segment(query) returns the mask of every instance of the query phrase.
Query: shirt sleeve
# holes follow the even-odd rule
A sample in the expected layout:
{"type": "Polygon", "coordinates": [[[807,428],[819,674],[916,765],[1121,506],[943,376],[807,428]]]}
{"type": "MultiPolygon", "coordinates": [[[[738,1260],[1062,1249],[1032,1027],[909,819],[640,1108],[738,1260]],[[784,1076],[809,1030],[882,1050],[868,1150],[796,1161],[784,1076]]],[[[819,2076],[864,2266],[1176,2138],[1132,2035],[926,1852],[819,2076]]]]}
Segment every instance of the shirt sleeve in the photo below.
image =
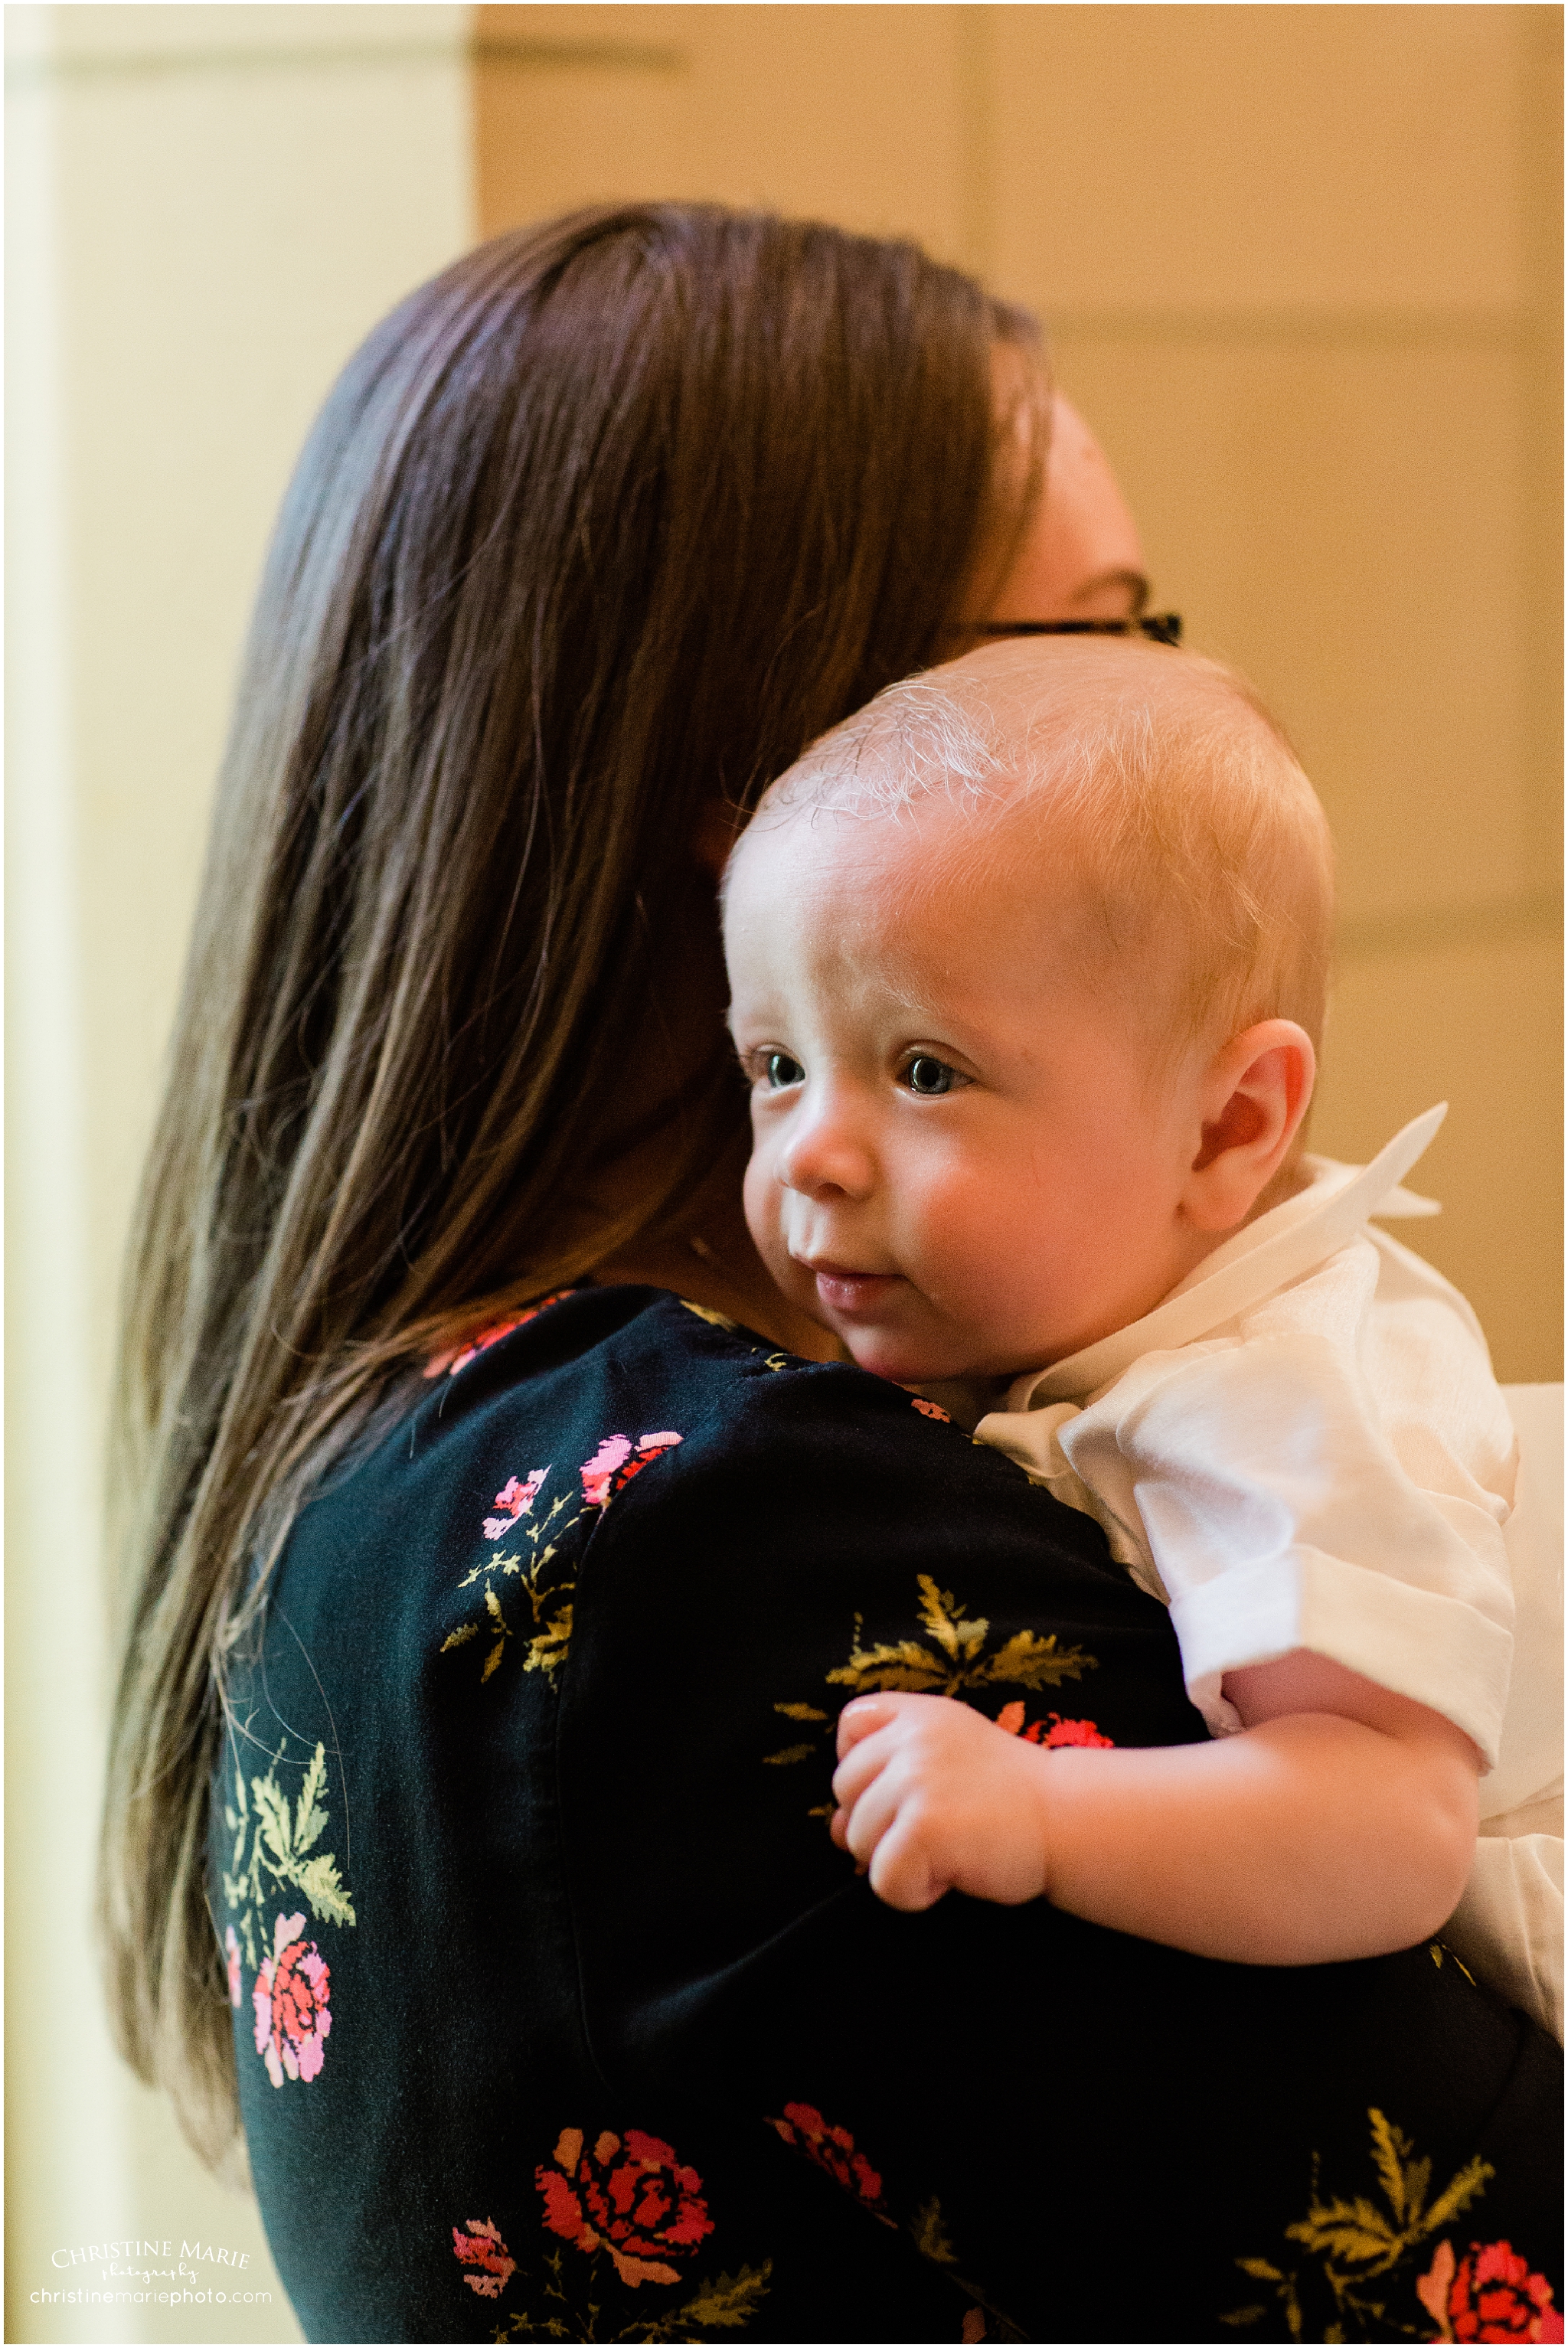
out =
{"type": "Polygon", "coordinates": [[[1377,1309],[1378,1251],[1363,1241],[1207,1342],[1145,1358],[1056,1432],[1066,1462],[1104,1508],[1140,1531],[1170,1601],[1189,1694],[1216,1735],[1241,1725],[1221,1689],[1223,1673],[1305,1647],[1448,1716],[1474,1741],[1489,1770],[1497,1761],[1511,1656],[1512,1598],[1502,1534],[1512,1476],[1511,1437],[1501,1396],[1464,1322],[1430,1300],[1405,1300],[1396,1316],[1377,1309]]]}

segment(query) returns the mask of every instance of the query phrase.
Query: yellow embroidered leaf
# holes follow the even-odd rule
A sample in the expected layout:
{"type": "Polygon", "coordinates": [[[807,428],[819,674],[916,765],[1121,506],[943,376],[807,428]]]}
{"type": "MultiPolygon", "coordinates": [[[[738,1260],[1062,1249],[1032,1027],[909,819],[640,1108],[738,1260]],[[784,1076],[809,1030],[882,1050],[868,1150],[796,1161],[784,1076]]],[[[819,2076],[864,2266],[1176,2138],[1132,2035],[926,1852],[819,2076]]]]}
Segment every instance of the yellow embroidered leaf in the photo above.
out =
{"type": "Polygon", "coordinates": [[[1398,2128],[1391,2125],[1379,2108],[1368,2107],[1374,2164],[1398,2225],[1403,2226],[1418,2209],[1421,2196],[1408,2196],[1406,2164],[1413,2147],[1398,2128]]]}
{"type": "Polygon", "coordinates": [[[1043,1639],[1028,1629],[1016,1633],[985,1664],[981,1675],[987,1683],[1020,1684],[1035,1690],[1059,1685],[1064,1680],[1078,1678],[1088,1669],[1098,1668],[1098,1660],[1077,1647],[1058,1649],[1055,1632],[1043,1639]]]}
{"type": "Polygon", "coordinates": [[[819,1746],[810,1744],[798,1744],[761,1756],[765,1765],[789,1766],[810,1757],[820,1750],[819,1746]]]}
{"type": "Polygon", "coordinates": [[[1220,2315],[1220,2321],[1223,2323],[1236,2327],[1255,2322],[1263,2319],[1268,2311],[1264,2305],[1255,2304],[1220,2315]]]}
{"type": "Polygon", "coordinates": [[[1478,2158],[1472,2158],[1424,2213],[1418,2230],[1418,2238],[1438,2230],[1483,2190],[1485,2184],[1497,2173],[1491,2165],[1478,2158]]]}
{"type": "Polygon", "coordinates": [[[834,1814],[835,1805],[830,1803],[814,1807],[807,1812],[808,1817],[830,1819],[834,1814]]]}
{"type": "Polygon", "coordinates": [[[919,1612],[931,1636],[949,1657],[956,1662],[959,1652],[959,1628],[971,1632],[977,1628],[982,1641],[988,1626],[987,1622],[956,1624],[961,1609],[953,1593],[940,1590],[932,1575],[921,1574],[916,1580],[922,1594],[919,1612]]]}
{"type": "Polygon", "coordinates": [[[468,1642],[478,1634],[479,1625],[475,1622],[469,1622],[452,1632],[445,1640],[439,1652],[445,1653],[468,1642]]]}
{"type": "Polygon", "coordinates": [[[937,2263],[954,2263],[957,2257],[943,2223],[939,2199],[934,2197],[918,2210],[913,2221],[912,2231],[916,2248],[923,2256],[937,2263]]]}
{"type": "Polygon", "coordinates": [[[715,1310],[696,1303],[683,1298],[681,1302],[686,1309],[710,1324],[725,1330],[738,1330],[738,1324],[727,1316],[715,1310]]]}
{"type": "Polygon", "coordinates": [[[336,1925],[356,1925],[356,1920],[348,1890],[342,1882],[333,1855],[318,1854],[298,1869],[293,1879],[305,1896],[315,1914],[336,1925]]]}
{"type": "Polygon", "coordinates": [[[490,1570],[491,1560],[487,1556],[471,1567],[462,1579],[458,1586],[459,1590],[468,1588],[483,1574],[487,1573],[490,1570]]]}
{"type": "Polygon", "coordinates": [[[1338,2201],[1326,2205],[1315,2205],[1307,2219],[1286,2227],[1286,2238],[1301,2241],[1309,2250],[1326,2252],[1359,2264],[1383,2258],[1397,2248],[1398,2237],[1381,2212],[1359,2195],[1352,2203],[1338,2201]]]}
{"type": "Polygon", "coordinates": [[[878,1689],[927,1692],[949,1684],[949,1675],[929,1651],[912,1639],[893,1643],[882,1643],[867,1650],[856,1644],[846,1663],[826,1673],[829,1684],[848,1685],[858,1690],[878,1689]]]}
{"type": "Polygon", "coordinates": [[[774,1711],[783,1716],[799,1721],[825,1722],[831,1716],[819,1708],[801,1703],[776,1703],[771,1706],[774,1711]]]}
{"type": "Polygon", "coordinates": [[[572,1609],[570,1605],[560,1610],[544,1630],[530,1643],[524,1670],[541,1670],[551,1674],[565,1661],[568,1653],[572,1625],[572,1609]]]}
{"type": "Polygon", "coordinates": [[[498,1596],[492,1589],[487,1589],[485,1595],[486,1610],[496,1622],[502,1625],[504,1631],[504,1617],[498,1596]]]}
{"type": "Polygon", "coordinates": [[[712,2281],[702,2285],[680,2311],[676,2322],[693,2327],[739,2327],[749,2322],[769,2290],[772,2261],[769,2260],[757,2271],[744,2264],[734,2276],[723,2273],[712,2281]]]}
{"type": "Polygon", "coordinates": [[[497,1640],[488,1653],[481,1673],[481,1684],[485,1684],[498,1668],[502,1657],[506,1642],[504,1633],[501,1639],[497,1640]]]}
{"type": "Polygon", "coordinates": [[[1239,2258],[1234,2261],[1242,2271],[1253,2279],[1280,2282],[1284,2279],[1280,2271],[1265,2260],[1259,2258],[1239,2258]]]}

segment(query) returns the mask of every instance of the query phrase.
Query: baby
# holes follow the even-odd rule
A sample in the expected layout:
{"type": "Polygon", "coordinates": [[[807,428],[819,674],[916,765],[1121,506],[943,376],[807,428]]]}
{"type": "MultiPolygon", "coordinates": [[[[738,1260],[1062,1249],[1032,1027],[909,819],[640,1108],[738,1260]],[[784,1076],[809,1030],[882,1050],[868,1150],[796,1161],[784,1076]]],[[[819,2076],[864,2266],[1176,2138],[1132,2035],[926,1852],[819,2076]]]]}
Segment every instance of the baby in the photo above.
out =
{"type": "MultiPolygon", "coordinates": [[[[1215,1741],[1162,1750],[1042,1749],[950,1699],[892,1694],[859,1699],[841,1715],[834,1833],[892,1905],[918,1910],[951,1889],[1008,1903],[1042,1896],[1081,1917],[1214,1957],[1285,1964],[1392,1952],[1439,1930],[1460,1902],[1476,1849],[1479,1775],[1498,1762],[1514,1611],[1501,1529],[1513,1496],[1514,1435],[1469,1306],[1419,1259],[1367,1228],[1368,1216],[1423,1210],[1397,1187],[1441,1118],[1432,1112],[1359,1172],[1302,1155],[1326,985],[1332,858],[1323,813],[1287,745],[1243,685],[1215,664],[1160,646],[1061,639],[1002,644],[892,689],[820,743],[772,788],[733,856],[725,891],[734,1038],[754,1094],[747,1220],[773,1278],[866,1368],[944,1403],[1063,1499],[1097,1516],[1129,1573],[1171,1607],[1189,1690],[1215,1741]]],[[[1508,1991],[1560,2029],[1561,1980],[1544,1982],[1504,1895],[1469,1937],[1508,1991]]]]}

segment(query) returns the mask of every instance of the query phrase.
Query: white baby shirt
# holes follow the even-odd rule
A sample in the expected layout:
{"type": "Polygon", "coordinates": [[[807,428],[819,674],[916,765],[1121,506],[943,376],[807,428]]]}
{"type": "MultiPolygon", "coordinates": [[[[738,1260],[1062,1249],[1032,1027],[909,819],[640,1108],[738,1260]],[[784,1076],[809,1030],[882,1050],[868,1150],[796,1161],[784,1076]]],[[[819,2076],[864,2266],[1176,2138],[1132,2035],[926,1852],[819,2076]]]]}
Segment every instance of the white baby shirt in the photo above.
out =
{"type": "Polygon", "coordinates": [[[1450,1717],[1476,1744],[1489,1770],[1497,1763],[1510,1673],[1513,1601],[1501,1528],[1512,1503],[1517,1455],[1514,1431],[1475,1318],[1464,1298],[1425,1262],[1367,1224],[1368,1217],[1436,1211],[1397,1187],[1441,1123],[1441,1108],[1412,1123],[1365,1169],[1307,1157],[1307,1187],[1226,1241],[1144,1319],[1016,1385],[975,1431],[1067,1500],[1096,1517],[1135,1580],[1171,1606],[1190,1696],[1215,1735],[1241,1725],[1220,1687],[1223,1673],[1305,1646],[1450,1717]]]}
{"type": "MultiPolygon", "coordinates": [[[[1529,1703],[1514,1706],[1505,1737],[1515,1604],[1503,1529],[1515,1498],[1518,1445],[1478,1321],[1463,1296],[1421,1259],[1367,1223],[1439,1211],[1398,1187],[1442,1122],[1441,1107],[1413,1121],[1365,1169],[1305,1157],[1306,1187],[1223,1244],[1144,1319],[1010,1388],[1006,1408],[981,1419],[975,1437],[1006,1453],[1064,1501],[1096,1517],[1131,1578],[1171,1607],[1190,1696],[1215,1735],[1241,1726],[1220,1685],[1224,1673],[1305,1646],[1449,1716],[1473,1740],[1494,1783],[1481,1787],[1482,1838],[1465,1899],[1447,1931],[1468,1962],[1562,2038],[1562,1826],[1542,1833],[1561,1802],[1559,1642],[1550,1628],[1525,1660],[1529,1703]]],[[[1562,1615],[1559,1570],[1544,1613],[1562,1615]]]]}

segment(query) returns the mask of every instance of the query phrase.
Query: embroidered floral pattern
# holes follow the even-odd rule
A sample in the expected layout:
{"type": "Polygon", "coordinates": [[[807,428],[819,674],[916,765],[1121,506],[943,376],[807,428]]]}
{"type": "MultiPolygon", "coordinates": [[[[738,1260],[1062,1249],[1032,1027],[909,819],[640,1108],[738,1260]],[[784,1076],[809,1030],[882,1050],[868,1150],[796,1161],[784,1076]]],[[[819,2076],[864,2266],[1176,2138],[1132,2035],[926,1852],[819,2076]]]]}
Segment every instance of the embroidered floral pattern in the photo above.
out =
{"type": "Polygon", "coordinates": [[[785,2143],[802,2151],[848,2192],[888,2219],[882,2209],[882,2178],[855,2145],[853,2136],[842,2127],[829,2124],[814,2106],[802,2103],[788,2103],[782,2117],[769,2117],[769,2122],[785,2143]]]}
{"type": "Polygon", "coordinates": [[[662,1452],[681,1443],[681,1435],[669,1431],[643,1435],[634,1447],[630,1437],[618,1434],[603,1437],[593,1458],[583,1466],[581,1476],[585,1504],[591,1508],[606,1508],[612,1497],[662,1452]]]}
{"type": "Polygon", "coordinates": [[[550,1472],[548,1466],[532,1469],[524,1482],[512,1475],[496,1496],[495,1506],[503,1513],[483,1519],[483,1537],[493,1543],[511,1530],[519,1518],[528,1512],[550,1472]]]}
{"type": "MultiPolygon", "coordinates": [[[[1011,1684],[1033,1690],[1057,1686],[1098,1667],[1098,1659],[1076,1646],[1060,1647],[1055,1632],[1042,1636],[1029,1628],[1017,1632],[995,1648],[987,1647],[992,1626],[987,1616],[966,1617],[961,1603],[927,1574],[917,1575],[919,1634],[868,1646],[863,1642],[863,1617],[856,1613],[851,1648],[847,1662],[826,1673],[828,1684],[846,1686],[854,1696],[889,1689],[977,1698],[992,1688],[1011,1684]]],[[[816,1732],[813,1736],[762,1756],[764,1764],[784,1767],[822,1755],[824,1739],[830,1744],[836,1730],[836,1713],[806,1702],[776,1702],[774,1712],[816,1732]]],[[[1023,1726],[1022,1703],[1005,1705],[999,1722],[1015,1734],[1023,1726]]],[[[1105,1742],[1090,1724],[1081,1724],[1091,1735],[1055,1739],[1058,1742],[1105,1742]]],[[[810,1816],[830,1818],[831,1801],[812,1807],[810,1816]]]]}
{"type": "MultiPolygon", "coordinates": [[[[541,2258],[535,2282],[553,2311],[537,2318],[526,2311],[512,2311],[496,2340],[545,2334],[556,2339],[681,2340],[742,2329],[751,2321],[769,2288],[772,2262],[692,2282],[682,2271],[715,2229],[700,2176],[665,2141],[643,2130],[601,2131],[590,2143],[583,2129],[562,2128],[550,2159],[534,2170],[545,2234],[557,2247],[541,2258]],[[602,2294],[617,2287],[638,2297],[625,2300],[604,2332],[597,2328],[606,2312],[602,2294]],[[687,2296],[662,2311],[644,2295],[684,2284],[687,2296]]],[[[499,2299],[521,2268],[493,2219],[451,2227],[453,2250],[467,2286],[484,2298],[499,2299]]]]}
{"type": "Polygon", "coordinates": [[[951,1415],[939,1405],[923,1397],[913,1396],[913,1408],[923,1415],[940,1423],[952,1425],[951,1415]]]}
{"type": "Polygon", "coordinates": [[[534,1509],[553,1469],[550,1465],[507,1476],[480,1529],[487,1548],[459,1582],[459,1591],[481,1584],[480,1611],[446,1635],[440,1653],[462,1647],[483,1632],[489,1640],[480,1677],[481,1686],[497,1673],[520,1626],[502,1602],[506,1581],[513,1578],[531,1612],[522,1634],[523,1670],[542,1672],[550,1683],[570,1653],[575,1553],[590,1512],[603,1509],[632,1478],[682,1440],[680,1434],[669,1429],[633,1438],[621,1433],[605,1437],[578,1471],[582,1502],[571,1488],[557,1494],[539,1514],[534,1509]],[[562,1547],[571,1533],[580,1537],[569,1553],[562,1547]],[[520,1546],[503,1550],[499,1544],[515,1539],[520,1546]]]}
{"type": "Polygon", "coordinates": [[[459,2261],[480,2271],[465,2274],[462,2280],[478,2296],[497,2299],[517,2269],[493,2220],[467,2220],[465,2229],[452,2228],[454,2253],[459,2261]]]}
{"type": "Polygon", "coordinates": [[[323,2065],[325,2043],[333,2024],[327,2003],[330,1972],[314,1942],[308,1945],[303,1941],[304,1913],[276,1919],[273,1955],[262,1963],[253,1992],[255,2045],[274,2087],[281,2088],[284,2079],[309,2081],[318,2075],[323,2065]]]}
{"type": "Polygon", "coordinates": [[[603,2130],[586,2151],[582,2130],[563,2129],[553,2152],[554,2168],[542,2164],[534,2172],[550,2230],[587,2253],[604,2248],[623,2282],[634,2287],[645,2281],[669,2284],[681,2280],[667,2258],[688,2255],[713,2229],[696,2171],[679,2163],[674,2149],[660,2139],[631,2128],[623,2138],[603,2130]]]}
{"type": "MultiPolygon", "coordinates": [[[[1497,2306],[1518,2310],[1529,2302],[1528,2284],[1539,2284],[1545,2296],[1529,2320],[1544,2320],[1552,2291],[1504,2242],[1471,2250],[1460,2274],[1449,2242],[1441,2242],[1425,2276],[1408,2273],[1418,2252],[1481,2193],[1495,2171],[1477,2157],[1465,2164],[1435,2197],[1429,2198],[1432,2167],[1379,2109],[1368,2109],[1372,2159],[1381,2196],[1324,2197],[1317,2184],[1315,2155],[1313,2192],[1305,2217],[1284,2227],[1284,2240],[1305,2254],[1240,2258],[1235,2263],[1251,2280],[1272,2286],[1292,2337],[1329,2341],[1410,2337],[1412,2331],[1393,2293],[1409,2309],[1411,2297],[1452,2329],[1418,2336],[1454,2339],[1561,2337],[1548,2333],[1459,2331],[1459,2320],[1480,2320],[1477,2297],[1496,2275],[1497,2306]],[[1447,2295],[1447,2314],[1433,2306],[1447,2295]]],[[[1220,2320],[1238,2329],[1261,2322],[1269,2310],[1256,2302],[1227,2312],[1220,2320]]]]}
{"type": "Polygon", "coordinates": [[[284,1914],[278,1905],[281,1893],[302,1894],[314,1918],[339,1928],[356,1924],[352,1900],[333,1854],[315,1849],[328,1822],[325,1746],[318,1741],[292,1807],[278,1782],[282,1746],[266,1773],[246,1779],[236,1765],[233,1802],[224,1806],[224,1821],[234,1838],[229,1869],[220,1876],[224,1900],[238,1920],[226,1925],[223,1944],[229,1999],[237,2009],[243,2002],[242,1962],[255,1974],[252,1991],[256,2048],[275,2087],[285,2079],[309,2081],[320,2074],[331,2018],[327,2003],[329,1969],[315,1942],[304,1942],[305,1913],[284,1914]]]}
{"type": "Polygon", "coordinates": [[[1050,1748],[1080,1746],[1112,1748],[1115,1741],[1101,1735],[1091,1720],[1067,1720],[1056,1712],[1026,1725],[1026,1706],[1020,1699],[1003,1707],[995,1724],[1007,1734],[1020,1735],[1023,1740],[1050,1748]]]}
{"type": "Polygon", "coordinates": [[[574,1292],[568,1290],[550,1294],[524,1309],[485,1326],[454,1350],[437,1354],[428,1359],[421,1375],[428,1381],[445,1373],[454,1378],[480,1354],[574,1292]]]}
{"type": "Polygon", "coordinates": [[[1543,2275],[1531,2271],[1527,2260],[1515,2254],[1507,2240],[1482,2246],[1472,2241],[1464,2260],[1457,2260],[1451,2240],[1439,2243],[1429,2270],[1416,2281],[1416,2294],[1438,2327],[1432,2337],[1444,2342],[1563,2342],[1563,2318],[1553,2303],[1554,2292],[1543,2275]]]}

